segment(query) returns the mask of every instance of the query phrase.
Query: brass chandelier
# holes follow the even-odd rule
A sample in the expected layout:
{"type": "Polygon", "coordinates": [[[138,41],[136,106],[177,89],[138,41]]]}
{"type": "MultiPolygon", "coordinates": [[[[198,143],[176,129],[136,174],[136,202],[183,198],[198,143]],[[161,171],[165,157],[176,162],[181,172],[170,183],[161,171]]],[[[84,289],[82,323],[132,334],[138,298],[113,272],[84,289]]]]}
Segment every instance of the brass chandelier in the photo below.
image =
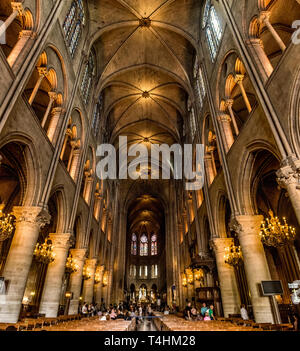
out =
{"type": "Polygon", "coordinates": [[[79,268],[78,264],[76,262],[73,258],[71,254],[70,254],[67,259],[66,264],[66,272],[71,274],[77,272],[79,268]]]}
{"type": "Polygon", "coordinates": [[[225,256],[224,254],[225,263],[230,265],[234,267],[237,266],[241,265],[243,261],[243,257],[242,253],[241,248],[240,246],[235,246],[233,243],[232,245],[226,248],[225,249],[225,256]]]}
{"type": "Polygon", "coordinates": [[[86,266],[84,266],[83,271],[83,280],[87,280],[91,279],[92,274],[91,273],[88,267],[86,266]]]}
{"type": "Polygon", "coordinates": [[[34,256],[37,261],[42,263],[44,264],[48,264],[54,261],[55,259],[55,254],[53,251],[54,246],[52,244],[51,240],[50,240],[46,238],[45,242],[42,244],[37,243],[34,252],[34,256]]]}
{"type": "Polygon", "coordinates": [[[294,227],[288,225],[285,216],[283,219],[283,225],[277,216],[275,218],[273,213],[270,209],[269,211],[270,218],[266,218],[266,220],[262,221],[261,225],[261,229],[260,236],[263,243],[268,246],[275,247],[281,247],[293,243],[296,237],[296,231],[294,227]]]}
{"type": "Polygon", "coordinates": [[[5,206],[6,205],[2,204],[0,206],[0,243],[4,242],[7,239],[12,235],[15,228],[15,217],[11,214],[7,214],[3,213],[3,209],[5,206]]]}

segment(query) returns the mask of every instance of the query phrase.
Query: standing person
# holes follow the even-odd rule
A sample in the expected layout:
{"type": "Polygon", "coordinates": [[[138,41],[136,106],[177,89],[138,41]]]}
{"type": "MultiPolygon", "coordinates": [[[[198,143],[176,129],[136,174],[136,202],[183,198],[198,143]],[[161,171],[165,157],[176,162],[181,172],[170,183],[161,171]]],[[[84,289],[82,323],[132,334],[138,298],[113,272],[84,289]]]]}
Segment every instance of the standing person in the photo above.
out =
{"type": "Polygon", "coordinates": [[[201,315],[204,319],[207,310],[209,309],[207,307],[205,302],[204,304],[203,302],[201,310],[200,313],[201,311],[201,315]]]}
{"type": "Polygon", "coordinates": [[[157,309],[160,313],[161,309],[161,301],[160,297],[158,297],[157,302],[157,309]]]}
{"type": "Polygon", "coordinates": [[[214,311],[214,306],[212,305],[210,305],[210,308],[208,310],[209,316],[211,320],[215,320],[214,311]]]}
{"type": "Polygon", "coordinates": [[[81,314],[82,312],[83,317],[87,317],[88,313],[88,306],[85,302],[82,307],[81,314]]]}
{"type": "Polygon", "coordinates": [[[249,318],[248,314],[247,309],[246,309],[244,304],[242,304],[240,309],[241,317],[243,320],[249,320],[249,318]]]}

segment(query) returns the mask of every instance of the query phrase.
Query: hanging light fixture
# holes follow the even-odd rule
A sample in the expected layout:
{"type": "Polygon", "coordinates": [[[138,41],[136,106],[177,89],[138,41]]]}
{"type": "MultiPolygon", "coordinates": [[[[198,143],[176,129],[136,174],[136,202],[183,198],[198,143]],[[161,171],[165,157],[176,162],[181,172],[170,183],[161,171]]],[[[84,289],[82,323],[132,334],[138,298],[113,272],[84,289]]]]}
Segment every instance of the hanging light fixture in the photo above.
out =
{"type": "Polygon", "coordinates": [[[70,254],[67,259],[66,264],[66,272],[71,274],[77,272],[79,268],[78,264],[76,262],[73,258],[71,254],[70,254]]]}
{"type": "Polygon", "coordinates": [[[86,266],[84,266],[83,271],[83,280],[87,280],[91,279],[92,274],[91,273],[88,267],[86,266]]]}
{"type": "Polygon", "coordinates": [[[194,279],[197,281],[199,281],[203,279],[204,277],[204,273],[203,269],[199,268],[194,268],[193,271],[194,275],[194,279]]]}
{"type": "Polygon", "coordinates": [[[187,279],[187,283],[191,285],[193,284],[194,280],[193,270],[191,268],[187,268],[186,270],[185,268],[185,272],[187,279]]]}
{"type": "Polygon", "coordinates": [[[108,272],[106,271],[103,276],[103,284],[102,282],[104,288],[105,287],[108,285],[108,272]]]}
{"type": "Polygon", "coordinates": [[[183,287],[187,287],[187,279],[185,274],[183,273],[182,281],[182,285],[183,287]]]}
{"type": "Polygon", "coordinates": [[[54,246],[52,245],[52,241],[46,238],[45,242],[42,244],[37,243],[34,252],[34,256],[37,261],[42,263],[44,264],[48,264],[54,261],[55,259],[55,254],[53,251],[54,246]]]}
{"type": "Polygon", "coordinates": [[[240,246],[235,246],[233,243],[232,245],[226,248],[225,249],[225,256],[224,254],[225,263],[230,265],[233,266],[237,266],[241,265],[243,261],[243,257],[242,253],[241,248],[240,246]]]}
{"type": "Polygon", "coordinates": [[[273,211],[269,210],[270,218],[266,218],[261,224],[261,229],[260,236],[263,243],[268,246],[275,247],[281,247],[293,243],[296,237],[296,231],[294,227],[288,225],[285,217],[283,217],[283,225],[280,221],[279,218],[274,216],[273,211]]]}
{"type": "Polygon", "coordinates": [[[15,217],[11,214],[7,214],[3,213],[3,210],[5,206],[5,204],[1,204],[0,207],[0,246],[1,248],[1,243],[5,241],[7,239],[13,234],[15,227],[15,217]]]}

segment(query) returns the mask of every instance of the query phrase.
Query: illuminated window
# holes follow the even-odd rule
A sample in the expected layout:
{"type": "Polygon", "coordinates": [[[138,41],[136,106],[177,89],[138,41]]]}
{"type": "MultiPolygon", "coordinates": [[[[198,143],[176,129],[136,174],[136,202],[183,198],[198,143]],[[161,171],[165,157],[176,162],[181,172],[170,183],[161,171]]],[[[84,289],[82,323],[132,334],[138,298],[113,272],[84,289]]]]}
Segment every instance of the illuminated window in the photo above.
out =
{"type": "Polygon", "coordinates": [[[207,0],[205,5],[203,17],[202,26],[205,31],[208,45],[212,61],[214,61],[215,60],[220,43],[222,35],[222,31],[220,23],[219,18],[214,7],[211,3],[211,0],[207,0]]]}
{"type": "Polygon", "coordinates": [[[136,266],[134,265],[130,265],[130,276],[132,277],[136,277],[136,266]]]}
{"type": "Polygon", "coordinates": [[[140,239],[140,256],[148,256],[148,238],[146,234],[145,233],[143,234],[142,235],[140,239]]]}
{"type": "Polygon", "coordinates": [[[152,279],[156,279],[158,276],[158,265],[156,264],[157,265],[152,265],[151,268],[151,277],[152,279]]]}
{"type": "Polygon", "coordinates": [[[153,234],[155,235],[152,235],[151,240],[151,255],[153,256],[158,254],[157,239],[157,235],[153,234]]]}
{"type": "Polygon", "coordinates": [[[100,121],[103,104],[103,99],[101,94],[98,101],[98,102],[95,106],[93,119],[92,124],[92,131],[95,137],[97,137],[99,131],[100,121]]]}
{"type": "Polygon", "coordinates": [[[85,23],[85,16],[83,4],[82,0],[76,0],[72,2],[72,3],[68,13],[66,16],[63,26],[64,35],[72,57],[74,56],[82,32],[82,28],[85,23]]]}
{"type": "Polygon", "coordinates": [[[200,109],[203,107],[204,100],[206,95],[206,90],[205,86],[203,73],[202,68],[198,66],[198,64],[197,60],[196,60],[194,68],[194,72],[195,86],[196,94],[200,109]]]}
{"type": "Polygon", "coordinates": [[[89,99],[91,91],[93,78],[95,74],[95,55],[92,51],[89,56],[88,62],[86,64],[81,84],[81,92],[85,105],[89,100],[89,99]]]}
{"type": "Polygon", "coordinates": [[[131,245],[131,254],[133,255],[137,255],[137,238],[136,234],[132,234],[131,245]]]}

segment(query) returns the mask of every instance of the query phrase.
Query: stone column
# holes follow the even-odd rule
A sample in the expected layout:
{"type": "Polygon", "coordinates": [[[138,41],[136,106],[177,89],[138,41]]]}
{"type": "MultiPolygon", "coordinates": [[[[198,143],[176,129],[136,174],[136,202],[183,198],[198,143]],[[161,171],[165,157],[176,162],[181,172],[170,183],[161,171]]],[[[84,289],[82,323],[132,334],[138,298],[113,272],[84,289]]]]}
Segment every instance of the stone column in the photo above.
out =
{"type": "Polygon", "coordinates": [[[50,216],[46,210],[41,207],[22,207],[13,207],[13,213],[16,218],[16,228],[4,269],[3,274],[4,278],[9,281],[8,291],[4,301],[0,300],[0,322],[5,323],[16,323],[18,320],[24,294],[33,256],[34,249],[39,235],[40,228],[42,227],[50,221],[50,216]]]}
{"type": "Polygon", "coordinates": [[[11,2],[11,4],[13,11],[9,17],[5,20],[0,27],[0,38],[5,33],[8,28],[12,23],[18,16],[23,16],[24,14],[24,10],[21,2],[11,2]]]}
{"type": "Polygon", "coordinates": [[[233,238],[213,238],[212,243],[215,253],[221,292],[222,301],[224,316],[227,317],[231,314],[235,314],[239,313],[240,307],[240,298],[236,281],[234,269],[233,267],[225,263],[225,257],[224,259],[225,252],[225,248],[233,244],[233,238]]]}
{"type": "Polygon", "coordinates": [[[232,99],[227,99],[225,102],[225,106],[227,107],[230,114],[231,119],[234,127],[235,133],[237,135],[239,135],[239,131],[235,117],[233,110],[233,106],[234,100],[232,99]]]}
{"type": "Polygon", "coordinates": [[[252,108],[246,92],[243,84],[244,76],[245,75],[237,74],[236,74],[235,78],[235,82],[239,85],[241,92],[249,114],[252,112],[252,108]]]}
{"type": "MultiPolygon", "coordinates": [[[[60,107],[56,107],[51,110],[49,128],[48,126],[47,134],[50,141],[54,144],[56,143],[57,135],[57,128],[60,116],[62,116],[60,115],[66,111],[60,107]]],[[[65,149],[68,136],[67,134],[63,147],[63,152],[65,149]]]]}
{"type": "Polygon", "coordinates": [[[300,175],[299,171],[300,167],[300,161],[296,160],[290,165],[285,166],[278,170],[276,174],[277,176],[277,181],[280,187],[284,189],[288,192],[289,198],[292,204],[296,216],[299,224],[300,224],[300,175]]]}
{"type": "Polygon", "coordinates": [[[73,293],[73,297],[70,303],[68,314],[69,315],[79,314],[78,313],[79,299],[81,291],[82,277],[84,262],[86,253],[86,249],[72,249],[70,251],[74,260],[78,266],[78,268],[77,272],[72,273],[70,279],[70,291],[73,293]]]}
{"type": "Polygon", "coordinates": [[[104,265],[100,265],[102,266],[97,267],[96,271],[99,275],[99,282],[96,284],[95,282],[95,301],[98,305],[101,304],[102,292],[103,277],[104,273],[104,265]]]}
{"type": "Polygon", "coordinates": [[[271,13],[268,11],[262,11],[260,14],[260,21],[267,26],[267,27],[275,40],[279,46],[282,51],[284,51],[286,50],[286,46],[281,38],[270,22],[269,20],[271,13]]]}
{"type": "Polygon", "coordinates": [[[213,167],[213,159],[211,155],[212,154],[206,153],[204,157],[205,167],[205,169],[207,176],[209,184],[210,185],[211,185],[215,177],[215,173],[213,167]]]}
{"type": "Polygon", "coordinates": [[[44,128],[48,119],[48,117],[52,108],[54,102],[55,102],[57,98],[57,94],[58,93],[50,91],[52,92],[48,92],[49,98],[49,102],[45,113],[43,117],[43,119],[41,123],[42,128],[44,128]]]}
{"type": "Polygon", "coordinates": [[[262,220],[263,222],[263,216],[257,215],[244,215],[238,216],[231,222],[231,228],[238,234],[239,240],[243,255],[244,260],[244,264],[247,280],[251,295],[251,300],[255,319],[257,323],[273,323],[274,321],[270,301],[268,297],[262,297],[260,289],[260,282],[266,280],[271,280],[271,278],[264,250],[259,234],[262,220]]]}
{"type": "Polygon", "coordinates": [[[47,74],[47,68],[45,67],[38,67],[37,69],[39,74],[39,78],[35,85],[35,86],[28,101],[31,106],[36,96],[40,86],[43,80],[47,74]]]}
{"type": "Polygon", "coordinates": [[[50,263],[48,267],[44,285],[43,292],[41,300],[39,314],[45,314],[47,318],[53,318],[57,317],[62,288],[63,278],[65,272],[65,268],[67,257],[68,252],[70,245],[70,241],[71,233],[66,233],[58,234],[50,234],[48,238],[52,241],[53,247],[53,251],[55,254],[55,258],[54,262],[50,263]]]}
{"type": "Polygon", "coordinates": [[[259,61],[259,62],[262,66],[267,78],[271,75],[274,69],[268,57],[265,52],[262,40],[257,38],[251,38],[250,41],[250,43],[254,49],[258,57],[259,61]]]}
{"type": "Polygon", "coordinates": [[[231,123],[231,119],[229,115],[225,114],[221,114],[218,118],[222,127],[223,133],[224,133],[224,137],[226,152],[228,152],[234,142],[234,137],[232,132],[231,123]]]}
{"type": "Polygon", "coordinates": [[[83,290],[83,301],[85,301],[87,303],[91,303],[93,302],[94,282],[97,259],[87,259],[85,263],[87,270],[90,273],[91,277],[90,279],[84,281],[83,290]]]}

